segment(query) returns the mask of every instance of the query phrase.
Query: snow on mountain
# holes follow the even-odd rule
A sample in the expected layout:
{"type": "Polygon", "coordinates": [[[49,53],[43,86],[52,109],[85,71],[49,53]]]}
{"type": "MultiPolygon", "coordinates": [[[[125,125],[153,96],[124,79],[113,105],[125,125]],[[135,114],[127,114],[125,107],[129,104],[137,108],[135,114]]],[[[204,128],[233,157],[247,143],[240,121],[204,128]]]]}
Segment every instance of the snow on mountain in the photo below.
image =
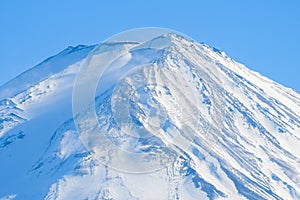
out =
{"type": "Polygon", "coordinates": [[[6,98],[10,98],[14,96],[20,92],[22,92],[32,86],[33,86],[46,79],[50,76],[54,74],[58,73],[63,70],[70,65],[75,63],[85,58],[88,54],[95,46],[88,46],[80,45],[75,47],[70,46],[58,54],[54,56],[50,57],[38,65],[21,74],[15,78],[0,87],[1,93],[0,99],[6,98]]]}
{"type": "MultiPolygon", "coordinates": [[[[171,32],[142,43],[117,41],[104,43],[99,46],[80,46],[66,49],[0,87],[0,169],[0,199],[62,199],[300,199],[300,191],[300,142],[300,94],[264,77],[229,58],[225,53],[205,45],[194,42],[171,32]],[[97,66],[109,61],[102,58],[111,58],[115,55],[122,55],[113,61],[103,75],[97,87],[95,102],[73,116],[72,109],[72,94],[78,73],[87,64],[97,66]],[[93,119],[91,113],[95,108],[98,120],[93,119]]],[[[89,87],[89,82],[81,84],[82,89],[89,87]]],[[[89,80],[93,79],[94,74],[90,74],[89,80]]]]}

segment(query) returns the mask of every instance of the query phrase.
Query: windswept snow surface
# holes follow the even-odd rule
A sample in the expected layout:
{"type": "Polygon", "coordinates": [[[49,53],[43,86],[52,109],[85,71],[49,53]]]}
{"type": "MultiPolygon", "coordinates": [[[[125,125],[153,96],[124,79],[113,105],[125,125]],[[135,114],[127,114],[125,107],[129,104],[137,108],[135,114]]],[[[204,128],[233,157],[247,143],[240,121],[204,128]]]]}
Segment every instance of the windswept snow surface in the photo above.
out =
{"type": "Polygon", "coordinates": [[[121,41],[104,43],[99,46],[80,46],[66,49],[0,87],[0,199],[100,199],[300,199],[300,94],[264,77],[229,58],[225,53],[175,34],[169,33],[142,43],[121,41]],[[106,55],[116,55],[111,52],[121,55],[111,63],[99,82],[94,103],[74,117],[72,113],[72,95],[75,79],[81,67],[104,64],[106,55]],[[139,162],[133,162],[121,156],[128,152],[140,155],[139,162]],[[97,120],[91,118],[90,112],[96,109],[97,120]]]}

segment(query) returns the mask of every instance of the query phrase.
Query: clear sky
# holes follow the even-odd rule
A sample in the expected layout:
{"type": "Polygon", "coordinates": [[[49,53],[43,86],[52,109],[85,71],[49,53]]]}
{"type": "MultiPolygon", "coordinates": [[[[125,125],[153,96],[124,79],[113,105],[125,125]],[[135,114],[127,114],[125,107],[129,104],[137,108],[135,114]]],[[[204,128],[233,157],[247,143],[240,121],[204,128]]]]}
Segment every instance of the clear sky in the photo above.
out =
{"type": "Polygon", "coordinates": [[[153,26],[173,29],[186,34],[199,42],[203,42],[226,52],[229,56],[250,68],[286,86],[300,92],[300,0],[294,0],[205,0],[186,0],[182,1],[178,0],[94,0],[28,0],[24,1],[16,0],[0,0],[0,85],[52,55],[57,53],[70,45],[87,44],[97,44],[112,35],[128,29],[153,26]]]}

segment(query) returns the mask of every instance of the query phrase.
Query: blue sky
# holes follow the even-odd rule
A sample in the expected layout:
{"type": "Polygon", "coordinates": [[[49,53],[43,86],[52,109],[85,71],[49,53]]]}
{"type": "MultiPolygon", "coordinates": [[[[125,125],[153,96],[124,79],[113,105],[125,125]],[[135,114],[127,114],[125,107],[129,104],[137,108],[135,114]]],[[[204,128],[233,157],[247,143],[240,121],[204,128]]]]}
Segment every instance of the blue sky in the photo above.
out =
{"type": "Polygon", "coordinates": [[[0,52],[1,66],[0,85],[22,72],[37,64],[48,57],[59,52],[70,45],[87,44],[97,44],[112,35],[128,29],[152,26],[170,28],[186,34],[199,42],[203,42],[226,52],[229,56],[250,68],[286,86],[300,92],[300,1],[296,0],[285,1],[275,0],[233,0],[229,1],[219,0],[202,1],[198,0],[191,1],[187,0],[183,1],[155,0],[148,1],[136,0],[112,0],[108,1],[92,0],[47,0],[43,1],[33,0],[20,1],[16,0],[0,0],[0,41],[1,45],[0,52]]]}

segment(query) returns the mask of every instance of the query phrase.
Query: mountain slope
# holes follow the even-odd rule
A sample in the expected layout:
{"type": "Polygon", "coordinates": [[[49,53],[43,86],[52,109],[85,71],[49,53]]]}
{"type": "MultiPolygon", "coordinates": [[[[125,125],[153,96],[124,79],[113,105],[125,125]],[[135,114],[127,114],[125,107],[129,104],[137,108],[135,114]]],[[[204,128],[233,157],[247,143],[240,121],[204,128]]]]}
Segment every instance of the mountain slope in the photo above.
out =
{"type": "Polygon", "coordinates": [[[1,188],[0,197],[20,199],[300,199],[300,151],[296,148],[300,143],[300,95],[250,70],[229,58],[225,53],[174,34],[166,34],[143,43],[129,42],[108,42],[97,46],[75,48],[73,56],[69,57],[69,53],[61,53],[47,61],[47,67],[42,64],[11,81],[0,88],[1,110],[0,161],[5,164],[0,166],[1,188]],[[86,82],[80,82],[80,78],[74,79],[79,72],[92,66],[99,66],[110,63],[97,86],[95,102],[72,115],[72,91],[78,82],[80,88],[88,90],[95,74],[91,74],[86,82]],[[98,119],[92,118],[94,109],[98,119]]]}

